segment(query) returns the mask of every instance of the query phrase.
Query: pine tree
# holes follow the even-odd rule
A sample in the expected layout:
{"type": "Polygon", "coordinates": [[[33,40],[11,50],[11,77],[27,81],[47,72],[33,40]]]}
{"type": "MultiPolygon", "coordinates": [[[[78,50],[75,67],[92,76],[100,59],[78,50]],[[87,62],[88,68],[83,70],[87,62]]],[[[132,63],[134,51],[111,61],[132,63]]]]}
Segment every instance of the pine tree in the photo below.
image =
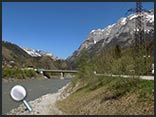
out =
{"type": "Polygon", "coordinates": [[[119,45],[117,44],[115,47],[115,58],[117,58],[117,59],[121,57],[121,49],[119,45]]]}

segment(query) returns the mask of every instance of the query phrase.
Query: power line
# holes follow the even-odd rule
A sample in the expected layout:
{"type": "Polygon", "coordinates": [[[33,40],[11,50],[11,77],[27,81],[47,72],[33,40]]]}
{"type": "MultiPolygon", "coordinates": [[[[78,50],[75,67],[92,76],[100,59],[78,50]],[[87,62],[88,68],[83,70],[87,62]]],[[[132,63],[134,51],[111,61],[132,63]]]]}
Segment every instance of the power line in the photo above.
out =
{"type": "Polygon", "coordinates": [[[140,0],[137,1],[139,2],[136,2],[136,7],[134,8],[129,9],[128,12],[135,12],[136,17],[135,20],[134,38],[133,41],[134,53],[133,51],[134,56],[133,54],[135,60],[137,64],[135,64],[136,70],[137,72],[138,70],[138,73],[142,71],[143,70],[140,70],[142,66],[140,65],[145,65],[146,67],[146,57],[143,64],[141,59],[141,62],[140,59],[139,60],[136,58],[140,57],[142,59],[144,59],[143,56],[147,56],[146,45],[145,39],[144,28],[144,22],[145,24],[144,17],[144,12],[148,12],[147,10],[143,9],[142,2],[140,2],[140,0]]]}

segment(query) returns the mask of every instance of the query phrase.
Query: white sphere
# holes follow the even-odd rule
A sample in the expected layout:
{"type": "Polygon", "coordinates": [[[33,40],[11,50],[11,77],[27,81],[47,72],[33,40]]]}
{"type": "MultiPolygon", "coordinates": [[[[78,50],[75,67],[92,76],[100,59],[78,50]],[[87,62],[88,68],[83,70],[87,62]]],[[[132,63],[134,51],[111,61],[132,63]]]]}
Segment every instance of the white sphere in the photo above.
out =
{"type": "Polygon", "coordinates": [[[24,87],[20,85],[17,85],[13,87],[10,92],[11,97],[16,101],[20,101],[24,99],[26,95],[26,91],[24,87]]]}

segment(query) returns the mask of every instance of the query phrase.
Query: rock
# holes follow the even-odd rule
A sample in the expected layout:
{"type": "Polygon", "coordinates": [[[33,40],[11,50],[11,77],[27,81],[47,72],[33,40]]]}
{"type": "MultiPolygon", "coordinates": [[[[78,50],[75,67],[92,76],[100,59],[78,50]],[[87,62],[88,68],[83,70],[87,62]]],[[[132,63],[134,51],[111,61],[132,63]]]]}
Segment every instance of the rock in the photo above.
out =
{"type": "MultiPolygon", "coordinates": [[[[132,14],[125,18],[120,18],[116,23],[109,25],[106,27],[101,29],[93,30],[91,31],[84,41],[80,46],[71,56],[67,58],[67,61],[70,63],[74,63],[74,62],[80,55],[82,50],[85,49],[92,55],[99,53],[102,49],[106,48],[113,47],[117,44],[121,46],[122,48],[127,47],[131,45],[134,38],[135,20],[138,16],[139,15],[133,14],[132,14]]],[[[154,13],[152,12],[146,13],[148,12],[144,12],[143,14],[144,18],[144,23],[145,21],[144,27],[145,33],[144,37],[153,40],[154,38],[154,13]]]]}
{"type": "Polygon", "coordinates": [[[7,112],[7,115],[65,115],[65,113],[64,113],[57,108],[56,105],[55,106],[57,100],[60,99],[61,92],[62,94],[64,90],[69,84],[67,84],[67,85],[60,89],[59,89],[57,93],[49,94],[44,95],[39,98],[32,101],[28,102],[32,108],[33,111],[31,112],[30,113],[27,109],[26,111],[24,104],[18,105],[20,106],[16,108],[11,110],[8,114],[7,112]]]}

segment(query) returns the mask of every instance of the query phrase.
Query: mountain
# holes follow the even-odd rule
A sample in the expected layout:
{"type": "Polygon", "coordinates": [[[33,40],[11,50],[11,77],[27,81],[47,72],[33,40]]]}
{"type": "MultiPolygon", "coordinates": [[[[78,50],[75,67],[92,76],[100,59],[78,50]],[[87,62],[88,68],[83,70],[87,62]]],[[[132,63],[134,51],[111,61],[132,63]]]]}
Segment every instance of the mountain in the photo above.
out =
{"type": "Polygon", "coordinates": [[[36,50],[28,48],[22,47],[20,48],[22,49],[28,54],[33,57],[39,57],[44,56],[48,56],[55,60],[58,60],[58,57],[56,57],[52,54],[41,50],[36,50]]]}
{"type": "Polygon", "coordinates": [[[32,57],[29,55],[18,46],[15,44],[8,42],[2,41],[2,62],[4,63],[8,63],[10,61],[14,61],[18,59],[19,61],[19,62],[24,59],[28,59],[32,57]]]}
{"type": "MultiPolygon", "coordinates": [[[[93,30],[90,32],[88,36],[76,51],[69,57],[67,59],[68,62],[71,63],[75,61],[75,59],[79,57],[81,52],[83,49],[87,49],[89,53],[93,55],[98,53],[104,48],[114,47],[117,44],[121,46],[121,48],[122,48],[130,46],[134,38],[134,32],[139,29],[135,29],[135,19],[139,16],[136,14],[132,14],[127,17],[123,17],[119,19],[116,23],[109,25],[105,28],[101,29],[93,30]]],[[[153,41],[154,37],[154,10],[149,10],[149,12],[143,12],[144,24],[145,38],[150,40],[151,38],[153,41]]]]}
{"type": "Polygon", "coordinates": [[[22,68],[32,66],[35,68],[39,68],[52,69],[66,69],[67,67],[66,61],[65,60],[61,60],[55,57],[51,54],[50,53],[39,50],[35,50],[28,48],[23,48],[17,45],[10,42],[2,41],[2,66],[5,67],[15,67],[22,68]]]}

